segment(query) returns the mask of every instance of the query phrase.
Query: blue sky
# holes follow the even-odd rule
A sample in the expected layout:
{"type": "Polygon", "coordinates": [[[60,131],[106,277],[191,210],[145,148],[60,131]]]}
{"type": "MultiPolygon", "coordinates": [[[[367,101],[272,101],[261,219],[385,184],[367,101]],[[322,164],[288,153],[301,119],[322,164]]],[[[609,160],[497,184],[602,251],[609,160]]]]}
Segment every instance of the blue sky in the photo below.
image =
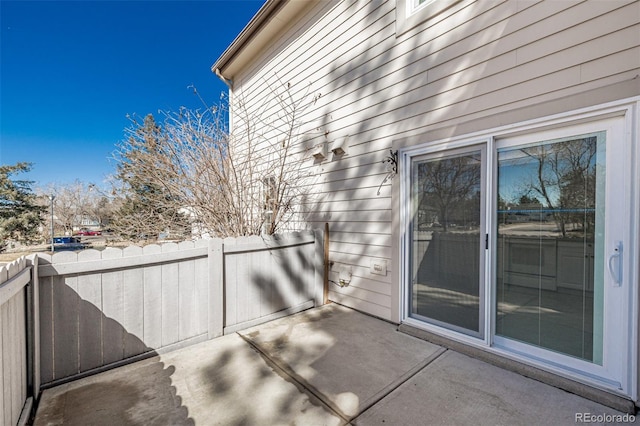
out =
{"type": "Polygon", "coordinates": [[[145,115],[160,110],[176,110],[181,106],[197,109],[202,105],[187,87],[193,84],[209,104],[217,102],[226,87],[210,70],[212,64],[240,32],[264,2],[260,1],[12,1],[0,0],[0,165],[13,164],[19,161],[34,162],[32,172],[16,176],[36,181],[34,187],[46,187],[49,183],[64,184],[75,180],[102,185],[105,178],[115,170],[115,164],[110,159],[116,143],[124,138],[124,128],[128,126],[127,114],[145,115]]]}

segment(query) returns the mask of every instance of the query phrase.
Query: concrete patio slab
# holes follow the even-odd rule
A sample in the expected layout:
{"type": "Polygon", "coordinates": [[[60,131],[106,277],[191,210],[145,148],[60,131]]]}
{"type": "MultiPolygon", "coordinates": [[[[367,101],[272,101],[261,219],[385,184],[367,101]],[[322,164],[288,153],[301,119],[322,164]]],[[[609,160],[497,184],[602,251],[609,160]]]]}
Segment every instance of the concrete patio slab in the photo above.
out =
{"type": "Polygon", "coordinates": [[[43,393],[34,425],[160,425],[299,424],[339,425],[343,422],[313,397],[301,391],[298,385],[271,368],[257,352],[237,335],[230,335],[132,364],[50,389],[43,393]]]}
{"type": "Polygon", "coordinates": [[[480,424],[503,425],[574,425],[578,423],[592,423],[587,419],[595,419],[598,424],[622,424],[630,416],[612,409],[534,380],[449,350],[391,393],[387,397],[352,422],[360,426],[385,424],[390,425],[469,425],[480,424]]]}
{"type": "Polygon", "coordinates": [[[482,425],[559,425],[580,423],[580,414],[585,423],[617,423],[625,414],[564,391],[456,352],[398,332],[394,325],[334,304],[311,310],[264,324],[245,331],[188,347],[46,390],[42,395],[35,421],[35,426],[64,425],[268,425],[290,424],[311,425],[433,425],[437,424],[482,425]]]}
{"type": "Polygon", "coordinates": [[[336,304],[331,304],[239,332],[255,347],[345,419],[350,420],[374,404],[396,387],[428,364],[445,349],[396,331],[396,326],[336,304]]]}

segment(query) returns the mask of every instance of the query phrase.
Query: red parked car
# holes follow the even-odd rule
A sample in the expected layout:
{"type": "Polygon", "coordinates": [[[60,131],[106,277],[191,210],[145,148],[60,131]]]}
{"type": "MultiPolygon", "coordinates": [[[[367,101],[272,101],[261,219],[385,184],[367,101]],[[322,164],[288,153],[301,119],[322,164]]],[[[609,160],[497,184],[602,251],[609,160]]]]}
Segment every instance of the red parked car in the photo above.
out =
{"type": "Polygon", "coordinates": [[[75,233],[76,235],[85,236],[99,236],[102,234],[101,231],[92,230],[86,229],[81,229],[75,233]]]}

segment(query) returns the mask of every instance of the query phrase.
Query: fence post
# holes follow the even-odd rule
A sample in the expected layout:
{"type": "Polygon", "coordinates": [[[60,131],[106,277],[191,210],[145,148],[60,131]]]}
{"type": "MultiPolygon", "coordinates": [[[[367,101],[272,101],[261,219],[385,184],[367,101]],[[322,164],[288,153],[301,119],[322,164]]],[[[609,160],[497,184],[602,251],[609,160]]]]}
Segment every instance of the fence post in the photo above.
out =
{"type": "Polygon", "coordinates": [[[323,230],[317,229],[313,231],[314,233],[314,239],[315,241],[314,246],[315,250],[314,261],[314,306],[318,307],[325,303],[324,288],[324,283],[325,279],[324,274],[325,269],[324,260],[325,255],[324,252],[324,235],[323,230]]]}
{"type": "Polygon", "coordinates": [[[209,284],[209,317],[208,338],[212,339],[223,335],[224,324],[224,249],[223,240],[215,238],[209,241],[208,250],[209,284]]]}
{"type": "Polygon", "coordinates": [[[28,307],[31,311],[28,317],[30,323],[28,327],[30,333],[29,346],[29,353],[31,370],[29,380],[34,399],[37,400],[40,390],[40,319],[39,287],[38,268],[38,255],[31,255],[28,259],[32,267],[31,272],[31,286],[30,284],[31,302],[28,307]]]}

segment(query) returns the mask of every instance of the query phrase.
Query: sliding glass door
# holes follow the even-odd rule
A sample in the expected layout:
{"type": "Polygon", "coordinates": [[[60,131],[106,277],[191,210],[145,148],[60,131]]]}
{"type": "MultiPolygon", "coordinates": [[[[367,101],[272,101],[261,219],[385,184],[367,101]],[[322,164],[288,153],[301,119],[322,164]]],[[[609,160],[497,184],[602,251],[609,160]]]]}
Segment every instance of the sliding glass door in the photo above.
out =
{"type": "Polygon", "coordinates": [[[606,131],[592,133],[498,149],[496,285],[496,335],[504,337],[602,365],[602,343],[604,295],[604,264],[594,259],[604,259],[606,200],[606,131]]]}
{"type": "Polygon", "coordinates": [[[620,114],[599,120],[579,122],[572,125],[522,129],[511,135],[488,135],[484,143],[457,141],[455,149],[430,147],[416,148],[403,154],[404,173],[405,273],[405,319],[409,322],[481,346],[488,346],[546,365],[599,380],[613,390],[629,388],[633,327],[632,314],[631,261],[625,257],[625,247],[632,247],[633,237],[631,230],[635,214],[630,203],[638,183],[633,181],[633,144],[626,139],[625,118],[620,114]]]}
{"type": "Polygon", "coordinates": [[[411,222],[412,250],[411,316],[429,322],[467,334],[480,337],[483,332],[484,305],[482,301],[484,292],[480,284],[483,271],[484,233],[483,197],[485,147],[472,146],[468,148],[425,155],[414,158],[411,163],[411,222]]]}
{"type": "Polygon", "coordinates": [[[631,198],[633,185],[630,179],[632,143],[625,143],[624,118],[618,117],[542,131],[495,139],[494,225],[492,234],[495,241],[491,255],[494,273],[490,282],[495,292],[492,317],[493,345],[596,378],[614,389],[629,387],[631,315],[629,269],[624,260],[624,248],[630,246],[631,198]]]}

